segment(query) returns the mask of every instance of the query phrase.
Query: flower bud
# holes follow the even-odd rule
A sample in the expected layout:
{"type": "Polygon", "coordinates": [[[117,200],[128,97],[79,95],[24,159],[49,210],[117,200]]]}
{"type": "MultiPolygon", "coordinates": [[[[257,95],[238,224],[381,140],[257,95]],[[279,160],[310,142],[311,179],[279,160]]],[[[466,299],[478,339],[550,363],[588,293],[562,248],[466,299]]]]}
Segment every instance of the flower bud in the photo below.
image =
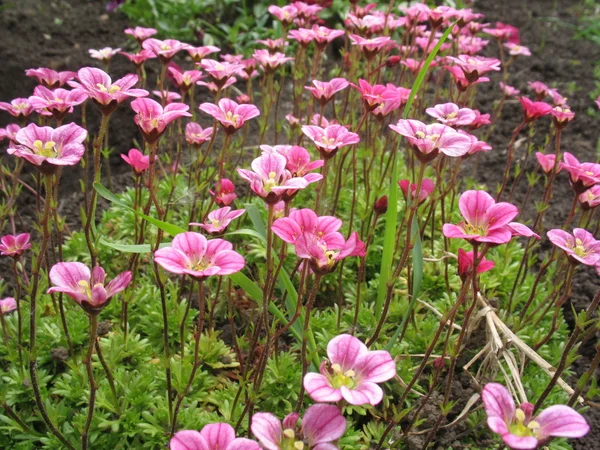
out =
{"type": "Polygon", "coordinates": [[[401,59],[401,57],[397,55],[393,55],[393,56],[388,57],[385,64],[387,68],[392,68],[396,66],[400,63],[401,59]]]}
{"type": "Polygon", "coordinates": [[[374,205],[374,209],[377,215],[381,215],[386,213],[388,208],[388,196],[384,195],[376,201],[374,205]]]}

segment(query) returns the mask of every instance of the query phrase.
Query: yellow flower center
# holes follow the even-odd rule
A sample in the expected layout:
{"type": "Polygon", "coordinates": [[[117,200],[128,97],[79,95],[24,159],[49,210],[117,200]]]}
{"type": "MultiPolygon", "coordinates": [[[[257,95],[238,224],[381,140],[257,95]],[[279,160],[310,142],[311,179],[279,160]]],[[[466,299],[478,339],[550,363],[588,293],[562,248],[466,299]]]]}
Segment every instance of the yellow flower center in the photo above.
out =
{"type": "Polygon", "coordinates": [[[522,437],[527,436],[535,436],[536,432],[540,427],[539,423],[533,420],[525,424],[526,415],[522,409],[517,408],[515,412],[515,421],[509,425],[509,429],[511,434],[522,437]]]}
{"type": "Polygon", "coordinates": [[[329,376],[332,387],[336,388],[340,388],[345,385],[347,388],[352,389],[356,387],[357,383],[355,379],[356,374],[353,370],[349,370],[343,373],[340,364],[333,364],[331,367],[333,374],[329,376]]]}
{"type": "Polygon", "coordinates": [[[56,143],[53,141],[49,141],[44,143],[40,140],[35,140],[33,145],[37,154],[49,158],[55,157],[59,154],[56,148],[56,143]]]}
{"type": "Polygon", "coordinates": [[[232,122],[236,127],[238,124],[238,123],[240,116],[237,114],[232,113],[234,112],[228,111],[227,111],[225,115],[226,120],[232,122]]]}
{"type": "Polygon", "coordinates": [[[576,238],[574,243],[571,243],[572,250],[573,250],[576,255],[580,257],[584,257],[589,253],[588,249],[586,249],[581,240],[582,239],[576,238]]]}
{"type": "Polygon", "coordinates": [[[284,429],[283,432],[282,447],[281,445],[282,450],[303,450],[305,445],[303,441],[296,440],[295,432],[291,429],[284,429]]]}

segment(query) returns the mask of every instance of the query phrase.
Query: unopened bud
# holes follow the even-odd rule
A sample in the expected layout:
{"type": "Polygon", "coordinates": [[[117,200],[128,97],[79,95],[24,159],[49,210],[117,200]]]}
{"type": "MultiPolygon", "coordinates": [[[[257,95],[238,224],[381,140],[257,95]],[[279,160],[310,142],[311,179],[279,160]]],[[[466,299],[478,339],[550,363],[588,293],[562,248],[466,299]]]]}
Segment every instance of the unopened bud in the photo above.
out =
{"type": "Polygon", "coordinates": [[[374,207],[375,212],[379,215],[385,214],[387,212],[388,206],[388,198],[385,194],[375,202],[374,207]]]}
{"type": "Polygon", "coordinates": [[[396,66],[400,63],[401,59],[401,57],[397,55],[395,55],[387,58],[385,65],[389,68],[392,68],[396,66]]]}

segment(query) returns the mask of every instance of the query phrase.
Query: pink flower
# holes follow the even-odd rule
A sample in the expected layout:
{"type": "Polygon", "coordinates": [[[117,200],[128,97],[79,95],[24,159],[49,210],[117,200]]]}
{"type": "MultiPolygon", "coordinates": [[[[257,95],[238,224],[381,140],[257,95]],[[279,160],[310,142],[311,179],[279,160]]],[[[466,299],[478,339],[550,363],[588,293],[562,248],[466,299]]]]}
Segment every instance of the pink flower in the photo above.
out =
{"type": "Polygon", "coordinates": [[[299,414],[291,413],[284,418],[283,423],[271,413],[257,413],[252,416],[251,430],[266,450],[284,450],[291,449],[338,450],[338,446],[334,443],[345,434],[347,424],[346,420],[336,406],[323,404],[314,404],[307,409],[301,421],[302,426],[298,427],[299,414]]]}
{"type": "Polygon", "coordinates": [[[343,78],[334,78],[327,82],[317,81],[319,80],[313,80],[314,87],[310,86],[305,86],[305,90],[306,89],[311,92],[314,97],[323,105],[324,105],[330,101],[334,95],[336,93],[346,88],[350,84],[347,80],[343,78]]]}
{"type": "Polygon", "coordinates": [[[30,237],[30,233],[22,233],[17,235],[6,235],[0,238],[0,255],[7,256],[16,257],[21,255],[27,249],[31,248],[30,237]]]}
{"type": "Polygon", "coordinates": [[[141,89],[137,89],[133,88],[138,81],[138,76],[133,74],[129,74],[113,83],[109,75],[97,68],[86,67],[79,70],[77,76],[79,82],[71,81],[68,83],[73,87],[82,89],[100,108],[104,114],[109,114],[113,112],[119,104],[130,97],[143,97],[148,95],[148,91],[141,89]]]}
{"type": "Polygon", "coordinates": [[[4,102],[0,102],[0,109],[9,112],[13,116],[17,118],[24,118],[29,116],[34,110],[28,99],[24,98],[15,98],[9,103],[4,102]]]}
{"type": "Polygon", "coordinates": [[[215,192],[209,190],[210,194],[214,197],[214,200],[217,205],[222,207],[231,205],[237,196],[234,191],[235,191],[235,185],[228,179],[224,178],[217,182],[215,192]]]}
{"type": "Polygon", "coordinates": [[[195,84],[206,87],[210,92],[216,95],[219,92],[235,84],[237,80],[235,77],[229,77],[231,78],[227,79],[223,85],[217,85],[217,84],[213,82],[209,82],[199,81],[195,84]]]}
{"type": "Polygon", "coordinates": [[[409,144],[417,156],[421,161],[426,162],[433,160],[440,152],[447,156],[454,157],[462,156],[468,153],[471,147],[471,140],[467,137],[459,133],[447,126],[440,124],[436,124],[426,125],[420,121],[408,119],[400,119],[396,125],[390,125],[390,128],[406,138],[409,144]]]}
{"type": "Polygon", "coordinates": [[[168,124],[181,117],[192,117],[188,111],[189,106],[182,103],[172,103],[167,105],[163,108],[158,102],[147,98],[140,98],[133,101],[131,104],[132,109],[137,113],[134,120],[140,129],[146,140],[150,144],[156,142],[164,132],[168,124]]]}
{"type": "Polygon", "coordinates": [[[504,96],[509,97],[513,97],[519,95],[520,91],[517,89],[513,87],[502,82],[499,82],[499,85],[502,91],[504,96]]]}
{"type": "Polygon", "coordinates": [[[187,46],[186,50],[194,62],[199,62],[203,59],[208,55],[219,51],[221,50],[217,46],[207,46],[195,47],[187,46]]]}
{"type": "Polygon", "coordinates": [[[488,58],[476,56],[464,55],[460,55],[456,57],[449,56],[447,59],[454,62],[463,72],[466,78],[469,82],[473,82],[479,79],[484,74],[490,71],[499,71],[501,62],[495,58],[488,58]]]}
{"type": "Polygon", "coordinates": [[[503,45],[509,50],[509,55],[514,56],[531,56],[531,52],[528,47],[523,46],[518,44],[508,42],[503,45]]]}
{"type": "Polygon", "coordinates": [[[52,113],[57,120],[61,120],[65,117],[67,113],[72,112],[74,106],[81,104],[87,99],[86,93],[80,89],[67,90],[60,88],[52,90],[40,85],[34,89],[34,95],[28,98],[31,106],[41,113],[47,112],[52,113]]]}
{"type": "Polygon", "coordinates": [[[135,174],[138,176],[145,172],[149,167],[149,155],[143,155],[138,149],[133,148],[129,150],[128,155],[121,154],[122,159],[131,166],[135,174]]]}
{"type": "MultiPolygon", "coordinates": [[[[551,173],[554,169],[556,156],[554,154],[550,154],[546,155],[540,152],[536,152],[536,158],[541,167],[543,171],[547,174],[551,173]]],[[[559,164],[558,170],[559,172],[561,168],[559,164]]]]}
{"type": "Polygon", "coordinates": [[[241,177],[248,181],[253,192],[262,198],[266,203],[271,204],[277,203],[285,192],[289,190],[297,190],[306,188],[310,182],[304,177],[293,177],[289,170],[285,168],[287,163],[286,159],[283,155],[276,153],[264,153],[252,161],[251,166],[253,170],[237,169],[241,177]]]}
{"type": "Polygon", "coordinates": [[[443,224],[443,234],[449,238],[462,238],[472,243],[482,243],[503,244],[510,241],[512,237],[512,231],[508,226],[518,213],[517,206],[504,202],[497,203],[487,192],[479,190],[471,190],[463,193],[459,200],[459,208],[464,220],[457,225],[449,224],[443,224]]]}
{"type": "Polygon", "coordinates": [[[539,101],[544,99],[548,94],[549,90],[549,87],[545,84],[539,81],[535,81],[533,82],[528,82],[529,87],[534,91],[536,95],[536,99],[539,101]]]}
{"type": "Polygon", "coordinates": [[[526,97],[522,96],[519,99],[523,108],[524,118],[525,122],[530,122],[534,121],[543,116],[550,114],[552,110],[552,106],[544,102],[534,102],[526,97]]]}
{"type": "Polygon", "coordinates": [[[203,223],[192,222],[188,225],[197,226],[202,228],[212,235],[217,235],[224,232],[232,221],[242,215],[246,211],[243,209],[231,211],[231,207],[227,206],[210,212],[207,217],[207,221],[203,223]]]}
{"type": "Polygon", "coordinates": [[[600,185],[595,185],[579,195],[579,201],[583,209],[586,210],[592,209],[600,205],[600,185]]]}
{"type": "Polygon", "coordinates": [[[396,365],[390,354],[386,351],[381,350],[369,351],[364,343],[355,337],[347,334],[342,334],[332,339],[327,346],[327,353],[329,361],[324,361],[320,367],[320,373],[308,373],[305,377],[303,383],[307,392],[313,400],[320,402],[337,402],[343,399],[352,405],[377,405],[383,399],[383,390],[377,385],[389,380],[396,376],[396,365]]]}
{"type": "Polygon", "coordinates": [[[221,62],[210,59],[202,59],[199,65],[206,72],[211,76],[218,88],[223,88],[226,82],[231,78],[242,73],[244,70],[244,65],[240,63],[221,62]]]}
{"type": "Polygon", "coordinates": [[[349,131],[343,126],[335,124],[323,127],[312,125],[306,125],[302,126],[302,130],[305,135],[311,139],[319,151],[322,158],[327,159],[332,158],[339,149],[345,146],[356,144],[361,140],[358,134],[349,131]]]}
{"type": "MultiPolygon", "coordinates": [[[[472,272],[473,264],[474,252],[472,251],[467,252],[461,248],[458,251],[458,273],[460,278],[464,281],[468,275],[472,272]]],[[[477,269],[478,274],[486,272],[494,268],[495,267],[495,263],[486,259],[485,257],[482,257],[478,264],[477,269]]]]}
{"type": "Polygon", "coordinates": [[[262,145],[261,149],[266,151],[273,150],[282,155],[286,158],[286,164],[285,168],[294,176],[298,176],[303,177],[312,171],[323,166],[324,162],[323,160],[310,161],[310,154],[305,148],[298,146],[280,145],[272,147],[262,145]]]}
{"type": "Polygon", "coordinates": [[[178,68],[174,66],[169,66],[168,69],[169,74],[175,82],[176,86],[182,90],[183,92],[187,92],[195,83],[204,77],[201,71],[197,70],[183,71],[178,70],[178,68]]]}
{"type": "Polygon", "coordinates": [[[600,97],[599,95],[595,102],[598,108],[600,109],[600,97]]]}
{"type": "Polygon", "coordinates": [[[200,432],[192,430],[183,430],[178,432],[171,438],[170,445],[170,450],[260,450],[260,446],[254,441],[244,438],[236,438],[234,430],[232,426],[226,423],[215,423],[204,426],[200,432]]]}
{"type": "MultiPolygon", "coordinates": [[[[419,197],[419,203],[424,202],[435,189],[435,186],[432,180],[428,178],[424,178],[422,182],[419,197]]],[[[398,184],[401,189],[403,194],[406,200],[408,197],[408,192],[410,187],[411,202],[415,197],[419,186],[415,183],[410,183],[410,181],[406,179],[398,181],[398,184]]]]}
{"type": "Polygon", "coordinates": [[[121,48],[114,49],[110,47],[106,47],[99,50],[91,49],[88,50],[91,57],[103,61],[110,61],[111,58],[119,52],[121,51],[121,48]]]}
{"type": "Polygon", "coordinates": [[[95,314],[99,313],[101,309],[107,305],[112,297],[126,288],[132,280],[132,275],[130,271],[123,272],[116,276],[112,281],[105,285],[105,281],[106,273],[100,266],[96,266],[91,273],[88,267],[81,263],[77,262],[61,262],[56,264],[51,268],[49,276],[51,283],[55,286],[48,289],[48,293],[62,292],[66,294],[74,300],[87,312],[91,314],[95,314]]]}
{"type": "Polygon", "coordinates": [[[458,133],[466,137],[471,141],[470,146],[468,152],[464,157],[480,152],[486,152],[491,150],[492,148],[490,145],[483,141],[479,141],[477,137],[463,130],[458,130],[458,133]]]}
{"type": "Polygon", "coordinates": [[[589,431],[590,427],[582,416],[570,407],[563,405],[555,405],[545,409],[534,418],[532,416],[534,407],[531,403],[525,402],[517,409],[510,393],[503,385],[496,383],[487,383],[481,394],[487,416],[487,424],[494,433],[500,434],[505,444],[512,449],[534,450],[554,437],[577,438],[585,436],[589,431]]]}
{"type": "Polygon", "coordinates": [[[365,252],[364,243],[358,239],[358,234],[354,232],[347,241],[338,231],[342,224],[341,220],[331,216],[318,217],[315,212],[310,209],[291,210],[289,216],[276,220],[273,225],[273,232],[283,240],[295,246],[296,255],[302,259],[308,259],[311,269],[316,273],[322,274],[332,272],[340,260],[350,256],[364,256],[365,252]]]}
{"type": "Polygon", "coordinates": [[[274,5],[268,7],[268,12],[277,18],[281,22],[284,27],[288,27],[294,20],[298,15],[298,9],[292,5],[288,5],[281,7],[274,5]]]}
{"type": "Polygon", "coordinates": [[[564,251],[572,262],[579,262],[586,265],[595,266],[600,260],[600,241],[596,240],[592,234],[584,229],[579,228],[575,228],[572,234],[559,229],[554,229],[547,232],[548,237],[553,244],[564,251]]]}
{"type": "Polygon", "coordinates": [[[564,162],[560,163],[560,168],[569,173],[571,184],[576,193],[579,194],[583,192],[593,185],[600,183],[600,164],[587,162],[583,163],[580,163],[575,156],[568,152],[565,152],[563,156],[564,162]]]}
{"type": "Polygon", "coordinates": [[[128,28],[124,30],[124,33],[133,37],[140,43],[154,35],[157,34],[157,30],[153,28],[146,28],[137,26],[134,28],[128,28]]]}
{"type": "Polygon", "coordinates": [[[163,100],[166,106],[167,105],[181,99],[181,95],[175,92],[167,91],[161,91],[156,90],[152,91],[152,93],[155,97],[159,98],[162,102],[163,100]]]}
{"type": "Polygon", "coordinates": [[[0,128],[0,141],[7,139],[11,141],[11,145],[16,145],[16,136],[18,132],[21,128],[16,124],[9,124],[4,128],[0,128]]]}
{"type": "Polygon", "coordinates": [[[193,232],[187,232],[176,235],[172,242],[172,246],[159,249],[154,254],[155,261],[167,271],[176,274],[186,274],[195,279],[201,281],[212,275],[229,275],[239,271],[245,266],[245,260],[241,255],[233,250],[232,244],[227,241],[220,239],[207,240],[202,234],[193,232]]]}
{"type": "Polygon", "coordinates": [[[0,315],[3,316],[17,309],[17,305],[15,299],[11,297],[8,297],[1,300],[0,301],[0,315]]]}
{"type": "Polygon", "coordinates": [[[186,141],[191,145],[200,146],[204,143],[211,139],[213,132],[213,127],[208,127],[204,129],[197,123],[193,122],[189,122],[186,126],[185,131],[186,141]]]}
{"type": "Polygon", "coordinates": [[[202,111],[213,116],[213,118],[221,123],[224,129],[227,134],[232,134],[244,125],[245,122],[260,115],[260,112],[255,105],[244,104],[240,105],[231,99],[224,98],[218,101],[218,106],[211,103],[202,103],[199,108],[202,111]]]}
{"type": "Polygon", "coordinates": [[[279,52],[271,53],[267,50],[261,49],[259,50],[255,50],[252,56],[257,61],[261,64],[266,73],[272,73],[280,66],[289,61],[291,61],[295,58],[290,57],[286,57],[285,54],[279,52]]]}
{"type": "Polygon", "coordinates": [[[389,48],[394,43],[389,36],[383,36],[367,39],[360,36],[354,34],[350,34],[349,37],[352,42],[352,44],[358,46],[363,52],[367,60],[371,60],[378,54],[383,51],[389,48]]]}
{"type": "Polygon", "coordinates": [[[323,50],[327,45],[329,43],[338,37],[345,35],[345,30],[334,30],[323,26],[314,25],[310,31],[312,32],[314,41],[318,49],[323,50]]]}
{"type": "Polygon", "coordinates": [[[469,79],[465,76],[464,71],[460,67],[456,66],[443,66],[451,74],[456,85],[459,91],[463,92],[471,85],[489,81],[489,78],[485,77],[479,77],[473,80],[469,79]]]}
{"type": "Polygon", "coordinates": [[[46,126],[40,127],[32,123],[18,132],[16,138],[17,145],[7,149],[7,153],[18,156],[37,166],[44,173],[54,173],[58,166],[78,164],[86,150],[83,144],[87,136],[87,131],[73,123],[61,126],[55,129],[46,126]]]}
{"type": "Polygon", "coordinates": [[[136,67],[140,67],[146,60],[156,58],[155,54],[151,50],[143,49],[137,53],[120,52],[120,54],[124,56],[132,62],[136,67]]]}
{"type": "Polygon", "coordinates": [[[496,28],[484,28],[483,30],[484,32],[501,40],[505,40],[511,43],[519,44],[520,40],[519,31],[516,27],[502,23],[503,22],[496,22],[496,28]]]}
{"type": "Polygon", "coordinates": [[[174,39],[167,39],[163,41],[154,38],[150,38],[143,41],[142,46],[143,48],[151,51],[164,63],[170,61],[179,51],[188,49],[189,45],[174,39]]]}
{"type": "Polygon", "coordinates": [[[63,85],[67,82],[74,78],[77,74],[74,72],[68,71],[58,72],[54,70],[46,68],[40,68],[36,69],[27,69],[25,72],[26,76],[32,77],[36,78],[39,83],[42,84],[49,89],[54,89],[59,87],[63,85]]]}
{"type": "MultiPolygon", "coordinates": [[[[405,58],[407,59],[403,59],[400,63],[401,64],[408,68],[413,74],[415,74],[420,71],[425,61],[423,60],[417,60],[410,58],[405,58]]],[[[438,64],[434,61],[431,62],[433,63],[429,67],[434,67],[438,64]]]]}
{"type": "Polygon", "coordinates": [[[475,112],[469,108],[459,108],[455,103],[446,103],[437,105],[432,108],[427,108],[426,113],[445,125],[452,127],[465,126],[471,125],[476,118],[475,112]]]}
{"type": "Polygon", "coordinates": [[[284,38],[280,38],[274,39],[268,38],[265,40],[257,40],[257,43],[261,44],[267,47],[272,54],[279,51],[283,51],[289,44],[284,38]]]}
{"type": "Polygon", "coordinates": [[[570,109],[568,105],[564,105],[560,106],[556,106],[551,110],[551,114],[553,117],[553,121],[555,125],[559,128],[563,128],[564,127],[575,118],[575,113],[570,109]]]}

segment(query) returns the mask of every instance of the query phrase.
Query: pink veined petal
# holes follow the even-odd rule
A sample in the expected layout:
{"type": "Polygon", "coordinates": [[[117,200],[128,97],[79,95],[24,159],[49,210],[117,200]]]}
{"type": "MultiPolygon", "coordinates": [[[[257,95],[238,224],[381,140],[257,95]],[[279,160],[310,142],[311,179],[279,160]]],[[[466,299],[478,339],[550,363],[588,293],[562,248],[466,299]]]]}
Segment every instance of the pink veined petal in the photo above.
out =
{"type": "Polygon", "coordinates": [[[110,281],[106,287],[106,290],[109,297],[111,297],[120,292],[124,290],[130,283],[132,279],[132,273],[128,270],[117,275],[114,279],[110,281]]]}
{"type": "Polygon", "coordinates": [[[342,399],[342,394],[340,389],[333,388],[329,383],[328,379],[323,375],[318,373],[310,372],[305,375],[303,382],[304,387],[311,398],[317,402],[336,402],[342,399]]]}
{"type": "Polygon", "coordinates": [[[200,110],[216,118],[218,116],[222,113],[222,112],[219,107],[211,103],[206,102],[208,103],[202,103],[199,107],[200,110]]]}
{"type": "Polygon", "coordinates": [[[297,237],[303,232],[300,227],[296,221],[285,217],[275,220],[272,226],[273,232],[285,242],[292,244],[296,241],[297,237]]]}
{"type": "Polygon", "coordinates": [[[495,201],[487,192],[480,190],[470,190],[464,192],[459,199],[459,208],[461,213],[468,223],[475,226],[486,225],[484,222],[488,209],[495,205],[495,201]]]}
{"type": "Polygon", "coordinates": [[[257,413],[252,416],[251,429],[252,433],[258,438],[263,447],[264,447],[268,450],[280,450],[280,446],[282,439],[282,429],[281,422],[272,413],[257,413]]]}
{"type": "Polygon", "coordinates": [[[233,250],[233,245],[229,242],[225,240],[221,239],[213,239],[207,241],[206,255],[213,255],[217,253],[217,252],[233,250]]]}
{"type": "Polygon", "coordinates": [[[125,95],[129,95],[134,94],[135,96],[135,91],[141,91],[145,93],[142,95],[148,95],[147,91],[140,89],[129,89],[132,87],[138,82],[138,76],[134,74],[127,74],[122,78],[114,82],[114,85],[118,86],[125,95]]]}
{"type": "Polygon", "coordinates": [[[557,229],[553,229],[549,231],[548,230],[547,235],[551,242],[561,248],[565,249],[567,244],[568,240],[573,237],[567,232],[563,230],[557,229]]]}
{"type": "Polygon", "coordinates": [[[180,250],[172,247],[166,247],[158,250],[154,253],[154,259],[163,269],[176,274],[181,274],[186,273],[186,270],[191,266],[191,262],[187,255],[180,250]]]}
{"type": "Polygon", "coordinates": [[[328,265],[329,261],[325,252],[321,245],[313,244],[308,247],[308,251],[309,257],[318,262],[319,267],[324,267],[328,265]]]}
{"type": "Polygon", "coordinates": [[[538,446],[538,441],[535,437],[529,436],[517,436],[510,433],[502,434],[502,438],[508,447],[514,450],[535,450],[538,446]]]}
{"type": "Polygon", "coordinates": [[[344,238],[342,234],[336,231],[337,232],[331,232],[324,235],[321,239],[326,245],[328,250],[338,250],[343,249],[346,243],[344,238]]]}
{"type": "Polygon", "coordinates": [[[236,272],[240,271],[245,265],[245,259],[237,252],[227,250],[229,251],[222,251],[216,254],[211,260],[214,265],[220,268],[219,275],[229,275],[236,272]]]}
{"type": "Polygon", "coordinates": [[[322,443],[320,444],[315,445],[317,446],[312,447],[312,450],[339,450],[339,447],[336,445],[329,443],[322,443]]]}
{"type": "Polygon", "coordinates": [[[341,386],[342,397],[349,403],[353,405],[362,405],[367,404],[376,405],[382,401],[383,397],[383,391],[377,384],[369,382],[361,382],[356,388],[350,389],[345,386],[341,386]]]}
{"type": "Polygon", "coordinates": [[[85,67],[80,69],[77,73],[77,77],[84,86],[89,87],[96,88],[97,84],[101,84],[105,86],[110,86],[112,82],[110,76],[103,71],[99,69],[90,67],[85,67]]]}
{"type": "Polygon", "coordinates": [[[31,123],[17,132],[16,137],[17,142],[24,145],[31,146],[36,140],[40,140],[43,142],[49,142],[52,138],[52,134],[53,128],[45,126],[43,127],[39,127],[35,124],[31,123]]]}
{"type": "Polygon", "coordinates": [[[316,444],[329,442],[337,440],[344,434],[347,425],[346,420],[341,414],[338,408],[334,405],[321,404],[317,404],[309,407],[306,411],[302,419],[302,423],[303,433],[311,448],[316,444]]]}
{"type": "Polygon", "coordinates": [[[348,334],[342,334],[330,340],[327,346],[327,355],[332,364],[339,364],[343,372],[353,369],[359,356],[368,352],[366,345],[357,338],[348,334]]]}
{"type": "Polygon", "coordinates": [[[200,433],[200,432],[192,430],[183,430],[176,433],[173,437],[170,442],[170,450],[208,450],[208,446],[205,440],[200,433]]]}
{"type": "Polygon", "coordinates": [[[91,291],[91,303],[89,299],[85,299],[94,307],[103,305],[109,297],[103,285],[93,285],[91,291]]]}
{"type": "Polygon", "coordinates": [[[294,412],[287,415],[282,421],[283,429],[295,429],[297,425],[299,418],[299,414],[294,412]]]}
{"type": "Polygon", "coordinates": [[[586,435],[589,431],[590,427],[585,418],[573,409],[565,405],[555,405],[543,410],[534,420],[539,423],[540,427],[537,431],[537,437],[541,440],[548,436],[572,438],[578,438],[586,435]]]}
{"type": "Polygon", "coordinates": [[[94,267],[91,273],[91,285],[100,284],[104,285],[104,282],[106,277],[106,273],[102,267],[98,266],[97,266],[95,267],[94,267]]]}
{"type": "Polygon", "coordinates": [[[235,432],[232,426],[226,423],[215,423],[204,426],[200,433],[207,443],[209,449],[213,450],[220,449],[225,450],[228,445],[235,439],[235,432]]]}
{"type": "MultiPolygon", "coordinates": [[[[514,401],[509,391],[502,385],[498,383],[488,383],[485,386],[481,394],[482,399],[488,419],[492,417],[498,418],[506,424],[512,422],[516,409],[514,401]]],[[[492,428],[492,431],[499,433],[503,432],[504,430],[492,428]]]]}
{"type": "Polygon", "coordinates": [[[487,230],[494,230],[502,227],[506,225],[512,221],[518,214],[518,208],[512,204],[504,202],[500,202],[490,207],[487,211],[487,221],[489,225],[487,230]]]}
{"type": "Polygon", "coordinates": [[[389,352],[382,350],[378,350],[374,351],[371,351],[358,357],[355,366],[355,371],[359,379],[375,383],[379,383],[387,381],[393,378],[396,374],[396,364],[389,352]]]}
{"type": "Polygon", "coordinates": [[[66,287],[78,289],[80,281],[85,281],[89,283],[91,278],[91,274],[89,268],[84,264],[77,262],[64,262],[55,264],[51,269],[49,274],[52,284],[58,287],[66,287]]]}
{"type": "Polygon", "coordinates": [[[342,221],[336,217],[330,216],[322,216],[317,219],[317,225],[316,230],[323,233],[327,234],[329,233],[336,232],[340,229],[342,225],[342,221]]]}
{"type": "Polygon", "coordinates": [[[471,141],[468,137],[453,131],[445,132],[440,138],[438,142],[438,146],[441,152],[448,156],[455,157],[463,156],[468,153],[471,147],[471,141]]]}
{"type": "Polygon", "coordinates": [[[84,142],[87,136],[87,130],[73,123],[61,126],[52,131],[51,135],[51,139],[60,147],[68,143],[76,143],[80,144],[84,142]]]}
{"type": "Polygon", "coordinates": [[[76,289],[71,287],[60,287],[52,287],[47,290],[47,294],[58,293],[64,293],[72,298],[77,302],[80,303],[84,301],[88,301],[88,296],[76,289]]]}
{"type": "Polygon", "coordinates": [[[301,177],[297,177],[289,179],[279,186],[274,186],[270,189],[276,193],[290,189],[303,189],[308,186],[308,182],[305,178],[301,177]]]}
{"type": "Polygon", "coordinates": [[[258,443],[252,440],[244,438],[236,438],[229,444],[225,450],[260,450],[260,447],[258,443]]]}
{"type": "Polygon", "coordinates": [[[205,254],[207,246],[207,239],[202,234],[193,232],[185,232],[175,236],[172,243],[172,247],[181,251],[193,262],[199,261],[205,254]]]}
{"type": "Polygon", "coordinates": [[[185,269],[184,273],[189,275],[193,277],[200,278],[218,275],[220,271],[220,267],[216,266],[212,266],[207,268],[203,270],[185,269]]]}
{"type": "Polygon", "coordinates": [[[237,106],[236,113],[237,113],[245,119],[243,120],[249,120],[256,117],[260,115],[260,113],[257,107],[253,105],[244,104],[237,106]]]}
{"type": "Polygon", "coordinates": [[[296,210],[290,212],[289,217],[292,220],[296,222],[302,232],[312,232],[316,231],[318,226],[319,220],[316,213],[312,210],[308,208],[296,210]]]}
{"type": "Polygon", "coordinates": [[[479,242],[486,243],[503,244],[509,242],[512,238],[512,234],[510,230],[506,228],[497,229],[489,231],[486,236],[478,236],[473,239],[479,242]]]}
{"type": "Polygon", "coordinates": [[[449,238],[463,238],[468,239],[473,238],[478,236],[476,235],[469,235],[465,234],[461,228],[456,225],[452,224],[443,224],[442,231],[445,236],[449,238]]]}

